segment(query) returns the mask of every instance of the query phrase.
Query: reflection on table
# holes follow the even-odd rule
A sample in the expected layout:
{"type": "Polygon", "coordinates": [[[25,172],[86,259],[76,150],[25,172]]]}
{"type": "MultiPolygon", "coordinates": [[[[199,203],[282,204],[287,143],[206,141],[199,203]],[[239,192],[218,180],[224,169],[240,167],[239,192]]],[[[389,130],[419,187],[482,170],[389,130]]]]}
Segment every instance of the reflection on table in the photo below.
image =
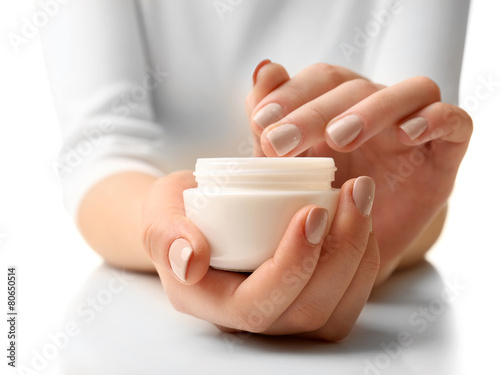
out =
{"type": "Polygon", "coordinates": [[[374,291],[352,334],[341,343],[328,343],[285,337],[268,337],[251,334],[224,334],[208,323],[177,312],[171,307],[157,276],[127,273],[104,266],[95,269],[68,309],[62,327],[70,323],[77,327],[79,333],[71,337],[69,344],[60,354],[60,366],[63,373],[75,375],[102,374],[248,374],[364,374],[397,374],[428,373],[445,375],[455,373],[456,348],[454,341],[453,299],[460,293],[459,287],[448,280],[444,281],[432,265],[426,263],[416,268],[396,274],[385,284],[374,291]]]}

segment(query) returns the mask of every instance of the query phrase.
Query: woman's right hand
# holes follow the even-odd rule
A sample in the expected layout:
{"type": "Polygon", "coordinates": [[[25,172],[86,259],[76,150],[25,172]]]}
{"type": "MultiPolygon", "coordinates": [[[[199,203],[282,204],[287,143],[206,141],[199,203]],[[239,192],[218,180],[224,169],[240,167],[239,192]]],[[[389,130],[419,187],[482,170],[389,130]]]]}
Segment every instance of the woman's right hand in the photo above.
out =
{"type": "Polygon", "coordinates": [[[336,341],[346,337],[351,330],[369,295],[378,272],[379,256],[377,242],[371,230],[370,212],[374,194],[374,183],[368,176],[349,180],[342,186],[338,208],[331,227],[327,228],[327,211],[319,206],[307,206],[298,211],[291,221],[273,257],[264,263],[250,275],[213,269],[209,267],[210,248],[202,233],[186,218],[182,195],[183,191],[196,185],[191,171],[179,171],[160,179],[153,185],[144,202],[142,239],[144,248],[154,264],[172,304],[176,310],[209,321],[225,331],[244,331],[274,335],[296,334],[307,337],[336,341]]]}

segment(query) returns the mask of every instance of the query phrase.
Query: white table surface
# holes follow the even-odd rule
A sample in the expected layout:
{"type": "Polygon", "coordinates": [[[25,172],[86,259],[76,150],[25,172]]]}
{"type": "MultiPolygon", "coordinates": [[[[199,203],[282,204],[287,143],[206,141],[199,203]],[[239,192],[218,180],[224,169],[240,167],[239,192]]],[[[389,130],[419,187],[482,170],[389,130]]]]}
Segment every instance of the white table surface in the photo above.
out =
{"type": "MultiPolygon", "coordinates": [[[[60,146],[57,122],[51,102],[38,40],[34,38],[16,55],[4,37],[0,43],[0,75],[3,122],[0,128],[0,293],[2,321],[0,332],[0,374],[223,374],[235,372],[241,374],[482,374],[499,373],[498,357],[500,332],[498,321],[500,274],[500,197],[499,156],[500,124],[498,118],[500,87],[494,89],[489,98],[479,101],[477,109],[468,108],[475,121],[475,131],[468,154],[462,165],[450,203],[449,217],[443,235],[428,256],[429,262],[415,269],[400,273],[374,292],[353,333],[343,343],[331,344],[296,339],[224,334],[205,322],[175,312],[169,304],[157,277],[123,272],[105,266],[81,239],[62,206],[59,183],[51,167],[60,146]],[[9,264],[18,267],[18,364],[25,367],[14,370],[6,365],[7,330],[6,273],[9,264]],[[72,332],[71,338],[63,339],[63,332],[72,332]],[[406,346],[397,344],[398,337],[406,346]]],[[[499,3],[483,1],[473,4],[463,75],[461,94],[464,104],[486,77],[500,82],[499,3]]],[[[31,0],[0,5],[0,25],[3,35],[19,28],[22,17],[31,14],[31,0]]]]}

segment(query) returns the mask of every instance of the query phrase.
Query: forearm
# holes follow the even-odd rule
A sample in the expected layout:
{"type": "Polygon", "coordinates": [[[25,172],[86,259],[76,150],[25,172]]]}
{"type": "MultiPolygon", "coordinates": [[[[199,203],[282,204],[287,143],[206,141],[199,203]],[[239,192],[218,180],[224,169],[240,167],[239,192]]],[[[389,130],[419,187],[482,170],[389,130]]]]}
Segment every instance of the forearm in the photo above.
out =
{"type": "Polygon", "coordinates": [[[109,263],[115,266],[138,271],[151,272],[155,270],[150,260],[142,249],[141,238],[141,226],[142,206],[145,195],[157,178],[140,172],[126,172],[113,175],[101,181],[88,191],[83,199],[78,212],[78,226],[82,235],[89,245],[109,263]]]}

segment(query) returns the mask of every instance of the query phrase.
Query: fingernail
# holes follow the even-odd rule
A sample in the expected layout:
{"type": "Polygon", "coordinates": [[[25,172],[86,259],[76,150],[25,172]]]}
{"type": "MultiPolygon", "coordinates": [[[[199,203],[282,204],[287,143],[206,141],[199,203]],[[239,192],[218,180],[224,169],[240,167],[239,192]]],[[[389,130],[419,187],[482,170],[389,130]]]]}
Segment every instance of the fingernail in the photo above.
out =
{"type": "Polygon", "coordinates": [[[320,243],[323,237],[328,221],[328,212],[325,208],[315,207],[309,212],[305,224],[305,234],[306,238],[311,244],[316,245],[320,243]]]}
{"type": "Polygon", "coordinates": [[[363,123],[361,119],[356,115],[349,115],[334,122],[328,126],[326,130],[328,134],[334,143],[340,148],[345,146],[353,141],[360,133],[363,127],[363,123]]]}
{"type": "Polygon", "coordinates": [[[375,182],[371,178],[366,176],[362,176],[357,178],[354,184],[353,189],[353,199],[355,204],[360,211],[364,215],[369,216],[371,212],[373,204],[375,189],[375,182]]]}
{"type": "Polygon", "coordinates": [[[301,139],[301,135],[300,131],[296,125],[290,124],[285,124],[277,127],[272,130],[266,135],[275,151],[278,156],[283,156],[291,151],[299,144],[301,139]]]}
{"type": "Polygon", "coordinates": [[[258,64],[254,70],[253,77],[253,83],[255,86],[257,79],[257,75],[260,69],[264,66],[272,62],[268,59],[265,59],[258,64]]]}
{"type": "Polygon", "coordinates": [[[428,125],[427,121],[425,118],[421,117],[415,117],[405,122],[399,126],[408,136],[412,141],[419,137],[426,129],[428,125]]]}
{"type": "Polygon", "coordinates": [[[253,121],[257,123],[260,127],[264,128],[276,122],[282,118],[284,114],[283,108],[279,104],[275,103],[270,103],[259,110],[255,116],[254,115],[253,121]]]}
{"type": "Polygon", "coordinates": [[[178,278],[185,282],[186,280],[188,265],[194,251],[190,245],[186,240],[181,238],[176,240],[171,244],[168,255],[170,264],[173,271],[178,278]]]}

